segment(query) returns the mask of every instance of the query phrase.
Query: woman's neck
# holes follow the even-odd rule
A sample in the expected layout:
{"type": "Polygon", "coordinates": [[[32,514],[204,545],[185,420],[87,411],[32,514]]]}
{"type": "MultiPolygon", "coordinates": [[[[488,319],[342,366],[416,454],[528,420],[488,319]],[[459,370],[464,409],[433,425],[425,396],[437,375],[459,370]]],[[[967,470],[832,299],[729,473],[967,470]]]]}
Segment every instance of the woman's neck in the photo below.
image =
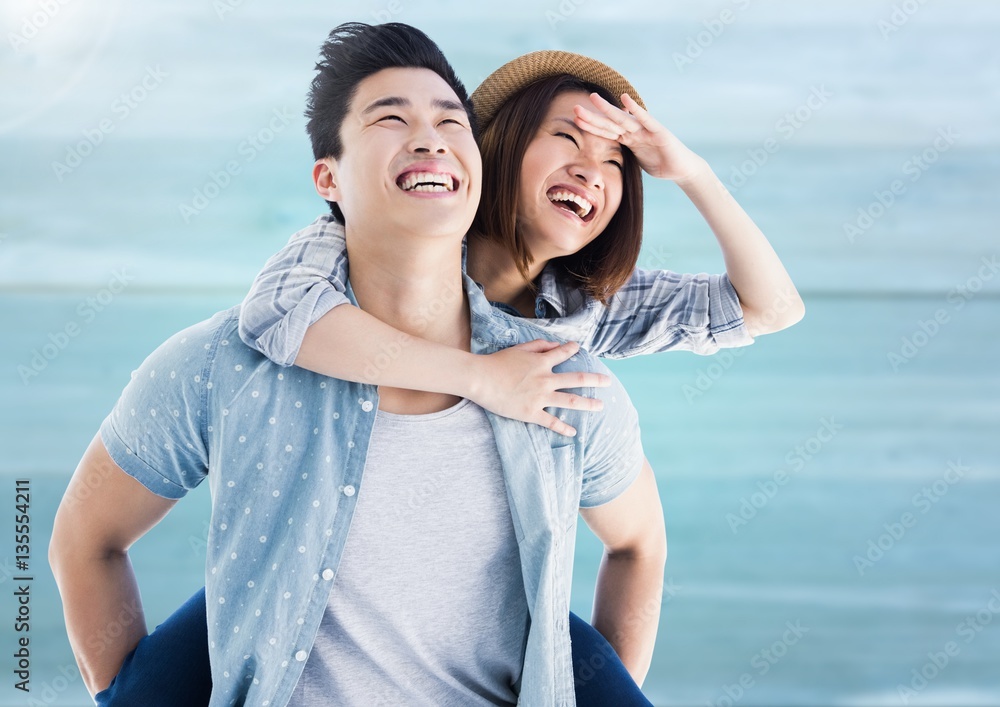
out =
{"type": "MultiPolygon", "coordinates": [[[[519,271],[512,256],[503,247],[486,237],[470,234],[467,239],[466,272],[474,280],[483,286],[486,296],[490,301],[507,303],[527,317],[534,317],[535,295],[519,271]]],[[[528,275],[531,281],[535,281],[547,262],[535,260],[528,265],[528,275]]]]}

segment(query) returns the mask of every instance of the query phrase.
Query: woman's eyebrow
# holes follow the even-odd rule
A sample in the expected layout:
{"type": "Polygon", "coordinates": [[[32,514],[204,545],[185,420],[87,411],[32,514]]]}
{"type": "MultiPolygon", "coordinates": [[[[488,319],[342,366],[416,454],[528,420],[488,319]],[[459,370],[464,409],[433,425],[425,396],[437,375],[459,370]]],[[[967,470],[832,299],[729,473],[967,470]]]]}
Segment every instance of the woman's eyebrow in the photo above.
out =
{"type": "Polygon", "coordinates": [[[552,122],[561,122],[566,124],[571,127],[578,132],[581,132],[581,129],[571,120],[567,118],[559,116],[554,118],[552,122]]]}
{"type": "MultiPolygon", "coordinates": [[[[584,134],[584,131],[577,126],[574,122],[564,117],[561,116],[553,118],[552,122],[561,122],[571,126],[577,133],[584,134]]],[[[611,139],[612,144],[609,148],[609,151],[619,155],[623,154],[620,143],[611,139]]]]}

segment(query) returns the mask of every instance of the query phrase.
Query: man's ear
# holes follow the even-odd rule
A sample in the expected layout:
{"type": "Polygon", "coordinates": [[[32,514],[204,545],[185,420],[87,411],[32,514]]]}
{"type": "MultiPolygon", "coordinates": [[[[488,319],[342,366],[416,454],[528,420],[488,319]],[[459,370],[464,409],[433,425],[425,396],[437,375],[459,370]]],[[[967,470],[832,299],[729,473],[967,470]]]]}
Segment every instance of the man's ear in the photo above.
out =
{"type": "Polygon", "coordinates": [[[318,194],[325,200],[329,202],[336,202],[340,200],[340,193],[337,176],[337,161],[331,158],[323,158],[315,162],[313,170],[313,179],[315,188],[318,194]]]}

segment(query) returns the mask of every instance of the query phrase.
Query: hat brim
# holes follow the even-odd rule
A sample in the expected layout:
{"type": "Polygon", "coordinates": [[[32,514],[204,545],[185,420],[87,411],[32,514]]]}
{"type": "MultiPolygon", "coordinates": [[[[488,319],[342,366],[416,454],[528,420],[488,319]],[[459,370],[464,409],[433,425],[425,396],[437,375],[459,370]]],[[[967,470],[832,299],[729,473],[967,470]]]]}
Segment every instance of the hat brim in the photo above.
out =
{"type": "Polygon", "coordinates": [[[478,86],[470,97],[481,129],[486,128],[504,103],[522,89],[541,79],[564,74],[568,74],[605,89],[615,98],[616,106],[621,107],[620,96],[626,92],[645,110],[645,104],[632,84],[621,74],[605,64],[589,57],[569,52],[553,50],[543,50],[525,54],[503,65],[492,73],[478,86]]]}

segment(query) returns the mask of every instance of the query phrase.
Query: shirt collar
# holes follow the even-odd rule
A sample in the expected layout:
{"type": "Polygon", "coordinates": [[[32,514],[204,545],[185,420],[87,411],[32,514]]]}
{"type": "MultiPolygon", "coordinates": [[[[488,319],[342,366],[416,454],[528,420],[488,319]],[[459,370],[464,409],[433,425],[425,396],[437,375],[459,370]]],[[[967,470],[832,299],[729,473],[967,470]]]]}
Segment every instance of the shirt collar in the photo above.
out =
{"type": "Polygon", "coordinates": [[[567,316],[568,304],[563,297],[563,290],[559,285],[556,267],[550,262],[544,267],[539,279],[539,291],[536,301],[536,317],[557,318],[567,316]],[[546,303],[551,310],[545,309],[546,303]],[[539,313],[540,309],[544,313],[539,313]]]}
{"type": "MultiPolygon", "coordinates": [[[[539,279],[539,289],[535,302],[535,308],[534,317],[539,318],[557,318],[566,316],[568,306],[562,295],[555,266],[550,263],[544,267],[539,279]]],[[[522,317],[521,313],[506,303],[489,301],[490,305],[509,315],[516,317],[522,317]]],[[[467,244],[468,236],[462,241],[462,270],[466,273],[467,253],[467,244]]],[[[485,295],[485,289],[479,282],[473,281],[479,291],[485,295]]]]}

